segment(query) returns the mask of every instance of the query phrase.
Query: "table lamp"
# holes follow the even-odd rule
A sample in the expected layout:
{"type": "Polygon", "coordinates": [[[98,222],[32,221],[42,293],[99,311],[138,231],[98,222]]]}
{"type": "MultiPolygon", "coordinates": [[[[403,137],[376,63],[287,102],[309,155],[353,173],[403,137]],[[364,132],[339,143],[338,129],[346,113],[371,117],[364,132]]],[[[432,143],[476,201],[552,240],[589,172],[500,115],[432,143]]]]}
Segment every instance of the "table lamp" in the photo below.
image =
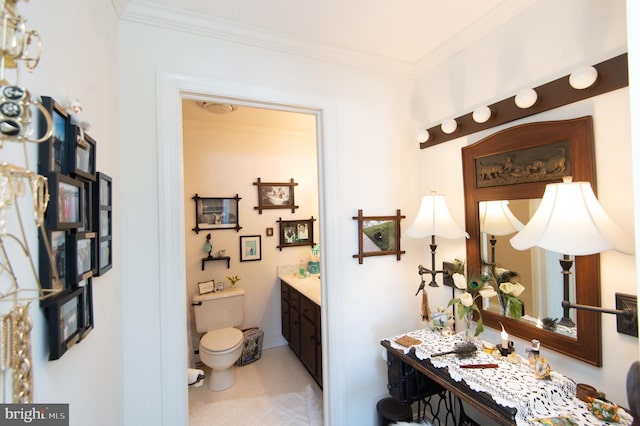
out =
{"type": "Polygon", "coordinates": [[[531,219],[521,231],[509,240],[516,250],[523,250],[536,247],[564,254],[560,262],[563,269],[564,299],[562,303],[564,315],[559,324],[571,327],[575,325],[569,317],[569,309],[573,308],[622,315],[637,322],[637,312],[631,309],[615,310],[591,306],[574,304],[569,301],[569,276],[573,261],[570,256],[590,255],[613,249],[626,254],[634,254],[633,239],[611,220],[597,200],[589,182],[572,182],[570,177],[564,177],[562,183],[553,183],[546,186],[541,203],[531,219]]]}
{"type": "Polygon", "coordinates": [[[504,236],[514,233],[523,229],[524,225],[514,216],[509,207],[509,201],[505,200],[492,200],[490,201],[483,201],[479,203],[480,221],[480,231],[489,235],[489,240],[491,247],[491,255],[489,265],[495,269],[495,246],[497,242],[496,236],[504,236]]]}

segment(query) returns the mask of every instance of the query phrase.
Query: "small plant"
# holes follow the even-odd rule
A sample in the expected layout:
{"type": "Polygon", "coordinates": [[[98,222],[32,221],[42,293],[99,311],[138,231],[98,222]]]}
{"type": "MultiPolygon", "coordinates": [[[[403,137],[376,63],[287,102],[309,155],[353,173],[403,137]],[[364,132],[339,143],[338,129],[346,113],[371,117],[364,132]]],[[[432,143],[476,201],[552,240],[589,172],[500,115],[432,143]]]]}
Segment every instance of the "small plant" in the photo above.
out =
{"type": "Polygon", "coordinates": [[[240,279],[241,278],[236,275],[234,276],[227,276],[227,280],[231,283],[231,287],[235,287],[235,285],[240,279]]]}

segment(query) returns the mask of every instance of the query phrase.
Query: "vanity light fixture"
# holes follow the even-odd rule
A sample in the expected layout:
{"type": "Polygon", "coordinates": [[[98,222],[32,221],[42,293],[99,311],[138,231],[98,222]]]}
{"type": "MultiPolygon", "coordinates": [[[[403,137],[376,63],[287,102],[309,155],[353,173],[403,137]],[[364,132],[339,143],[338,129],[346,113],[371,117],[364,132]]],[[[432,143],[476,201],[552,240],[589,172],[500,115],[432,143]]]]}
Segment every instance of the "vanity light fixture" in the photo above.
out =
{"type": "Polygon", "coordinates": [[[419,143],[423,143],[429,140],[430,135],[428,130],[424,129],[421,129],[417,132],[416,137],[416,138],[419,143]]]}
{"type": "Polygon", "coordinates": [[[533,106],[537,101],[538,97],[537,92],[533,89],[525,89],[516,94],[515,98],[515,102],[518,107],[522,109],[527,109],[533,106]]]}
{"type": "Polygon", "coordinates": [[[591,66],[587,66],[583,67],[580,67],[570,74],[569,78],[569,82],[571,86],[575,89],[582,90],[591,87],[596,81],[598,77],[598,72],[595,67],[591,66]]]}
{"type": "Polygon", "coordinates": [[[490,108],[486,106],[480,106],[473,110],[472,116],[473,120],[477,123],[484,123],[488,121],[491,117],[492,116],[492,112],[490,108]]]}
{"type": "MultiPolygon", "coordinates": [[[[619,310],[576,304],[569,302],[569,276],[573,261],[570,257],[594,254],[612,249],[627,254],[634,254],[633,239],[624,232],[606,213],[596,198],[589,182],[571,182],[571,177],[564,177],[562,183],[554,183],[546,185],[545,192],[538,208],[531,219],[523,229],[509,241],[516,250],[524,250],[535,246],[565,255],[561,261],[564,288],[563,317],[558,324],[569,326],[575,326],[569,316],[569,309],[573,308],[597,312],[614,314],[634,323],[637,331],[637,308],[629,307],[619,310]]],[[[618,326],[620,332],[620,322],[618,326]]]]}
{"type": "Polygon", "coordinates": [[[457,130],[458,124],[456,120],[451,118],[444,120],[441,125],[441,129],[444,133],[449,134],[451,134],[457,130]]]}

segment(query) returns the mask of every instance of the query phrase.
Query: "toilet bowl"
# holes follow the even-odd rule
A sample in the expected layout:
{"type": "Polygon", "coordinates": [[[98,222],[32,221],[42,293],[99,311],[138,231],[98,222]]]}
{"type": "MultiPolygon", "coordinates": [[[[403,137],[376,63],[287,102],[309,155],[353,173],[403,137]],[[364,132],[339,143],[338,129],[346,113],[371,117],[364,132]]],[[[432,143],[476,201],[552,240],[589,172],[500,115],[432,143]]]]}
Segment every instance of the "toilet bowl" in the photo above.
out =
{"type": "Polygon", "coordinates": [[[233,367],[235,363],[240,357],[242,353],[243,334],[240,330],[230,327],[218,329],[207,332],[200,340],[199,351],[200,360],[211,370],[207,383],[208,388],[213,391],[219,391],[227,389],[231,387],[235,384],[235,371],[233,367]]]}

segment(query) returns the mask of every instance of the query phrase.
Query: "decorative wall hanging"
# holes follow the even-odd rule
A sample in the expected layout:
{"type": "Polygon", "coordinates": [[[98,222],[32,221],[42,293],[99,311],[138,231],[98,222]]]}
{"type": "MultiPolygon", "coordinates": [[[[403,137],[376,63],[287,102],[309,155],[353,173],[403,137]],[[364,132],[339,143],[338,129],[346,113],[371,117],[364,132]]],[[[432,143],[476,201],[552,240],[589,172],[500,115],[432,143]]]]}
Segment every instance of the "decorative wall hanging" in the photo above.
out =
{"type": "Polygon", "coordinates": [[[258,210],[259,214],[262,214],[262,210],[271,209],[291,209],[291,213],[295,213],[295,209],[300,207],[295,205],[294,196],[294,187],[298,185],[293,178],[288,182],[261,182],[261,178],[257,178],[257,181],[252,184],[258,187],[258,206],[253,209],[258,210]]]}
{"type": "Polygon", "coordinates": [[[54,360],[58,359],[69,349],[79,341],[81,333],[84,329],[84,287],[78,287],[66,290],[44,300],[42,304],[45,311],[48,322],[49,332],[49,360],[54,360]]]}
{"type": "Polygon", "coordinates": [[[312,217],[310,219],[302,220],[283,220],[279,217],[278,221],[280,232],[279,245],[276,247],[281,250],[286,247],[303,246],[311,246],[315,245],[314,238],[314,228],[313,223],[316,219],[312,217]]]}
{"type": "Polygon", "coordinates": [[[196,226],[191,229],[197,233],[202,230],[211,230],[234,229],[238,232],[242,228],[239,224],[239,208],[238,204],[241,199],[237,193],[235,197],[201,197],[196,193],[192,198],[195,202],[195,216],[196,226]]]}
{"type": "Polygon", "coordinates": [[[255,235],[251,236],[240,236],[240,262],[251,261],[257,261],[261,260],[261,235],[255,235]]]}
{"type": "Polygon", "coordinates": [[[391,255],[395,255],[397,260],[401,260],[401,255],[405,253],[400,247],[401,228],[400,221],[405,218],[398,209],[395,216],[363,216],[363,212],[359,208],[358,215],[352,218],[358,221],[358,241],[359,253],[352,256],[357,259],[361,265],[364,257],[391,255]]]}

